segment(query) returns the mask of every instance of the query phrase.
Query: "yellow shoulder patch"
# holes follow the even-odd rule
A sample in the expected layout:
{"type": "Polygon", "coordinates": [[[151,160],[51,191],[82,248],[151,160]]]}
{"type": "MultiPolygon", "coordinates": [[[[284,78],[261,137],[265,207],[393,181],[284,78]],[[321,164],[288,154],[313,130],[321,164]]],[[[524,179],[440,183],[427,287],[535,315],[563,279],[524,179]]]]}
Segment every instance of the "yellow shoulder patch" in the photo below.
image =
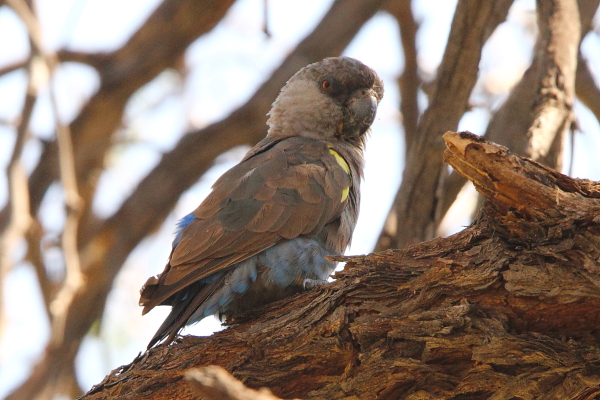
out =
{"type": "Polygon", "coordinates": [[[329,151],[335,158],[337,162],[344,170],[347,174],[350,174],[350,168],[348,164],[344,158],[336,151],[332,148],[333,147],[328,146],[329,151]]]}
{"type": "MultiPolygon", "coordinates": [[[[348,164],[344,158],[336,151],[330,146],[328,146],[328,148],[329,152],[333,155],[337,162],[348,175],[350,175],[350,168],[348,164]]],[[[345,201],[347,198],[349,194],[349,187],[342,189],[342,191],[341,202],[345,201]]]]}
{"type": "Polygon", "coordinates": [[[344,202],[347,198],[349,194],[349,187],[344,189],[343,189],[341,198],[341,202],[344,202]]]}

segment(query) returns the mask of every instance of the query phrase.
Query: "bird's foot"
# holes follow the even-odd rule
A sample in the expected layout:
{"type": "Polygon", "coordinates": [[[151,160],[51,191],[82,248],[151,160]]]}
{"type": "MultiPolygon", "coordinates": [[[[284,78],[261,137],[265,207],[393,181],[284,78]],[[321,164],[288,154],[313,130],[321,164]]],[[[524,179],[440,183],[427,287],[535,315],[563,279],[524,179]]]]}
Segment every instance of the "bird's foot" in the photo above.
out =
{"type": "Polygon", "coordinates": [[[307,278],[303,280],[303,286],[304,290],[309,290],[313,289],[318,286],[329,283],[327,280],[311,279],[307,278]]]}

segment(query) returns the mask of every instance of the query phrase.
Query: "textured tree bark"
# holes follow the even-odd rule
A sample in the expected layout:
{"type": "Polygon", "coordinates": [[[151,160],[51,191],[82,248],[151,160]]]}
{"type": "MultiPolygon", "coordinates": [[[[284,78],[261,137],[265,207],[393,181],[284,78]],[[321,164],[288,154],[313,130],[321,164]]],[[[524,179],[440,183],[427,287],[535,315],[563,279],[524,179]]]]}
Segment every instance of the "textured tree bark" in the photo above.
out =
{"type": "Polygon", "coordinates": [[[267,306],[239,317],[233,326],[210,337],[185,337],[175,344],[151,349],[128,365],[115,370],[81,399],[195,399],[183,378],[187,369],[212,364],[223,366],[250,387],[268,387],[277,397],[315,399],[506,399],[510,398],[591,399],[600,393],[600,228],[600,183],[569,178],[533,161],[510,154],[505,148],[468,133],[446,133],[445,160],[470,180],[487,200],[480,218],[465,230],[453,236],[366,256],[349,258],[344,272],[336,274],[336,282],[267,306]]]}

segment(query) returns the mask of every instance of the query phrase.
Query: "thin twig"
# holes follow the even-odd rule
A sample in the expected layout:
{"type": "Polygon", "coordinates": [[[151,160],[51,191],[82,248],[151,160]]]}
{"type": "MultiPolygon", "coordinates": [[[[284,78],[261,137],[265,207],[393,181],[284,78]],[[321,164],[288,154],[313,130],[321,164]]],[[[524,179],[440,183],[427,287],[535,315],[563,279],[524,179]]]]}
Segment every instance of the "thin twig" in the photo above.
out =
{"type": "Polygon", "coordinates": [[[24,258],[31,263],[34,268],[41,291],[44,302],[45,310],[49,318],[53,318],[50,310],[50,306],[58,291],[59,285],[53,282],[48,275],[44,262],[41,248],[42,244],[43,228],[37,218],[32,218],[30,226],[25,235],[25,238],[27,242],[27,253],[24,258]]]}
{"type": "MultiPolygon", "coordinates": [[[[5,282],[5,277],[12,267],[11,251],[16,242],[25,234],[31,222],[27,176],[20,163],[21,154],[27,137],[28,127],[36,100],[36,91],[35,84],[29,72],[29,80],[20,122],[17,128],[16,140],[11,157],[6,169],[9,187],[9,196],[7,208],[9,212],[9,224],[1,235],[0,248],[0,282],[5,282]]],[[[0,337],[6,324],[3,301],[4,297],[2,291],[3,285],[0,285],[0,337]]],[[[33,60],[29,60],[28,67],[31,72],[33,68],[33,60]]]]}
{"type": "MultiPolygon", "coordinates": [[[[61,343],[64,336],[64,327],[68,309],[77,290],[83,283],[77,247],[77,233],[78,223],[81,212],[81,200],[78,193],[74,162],[74,157],[69,127],[60,122],[55,94],[50,80],[48,81],[52,107],[56,122],[60,176],[64,191],[67,214],[62,237],[62,246],[65,262],[66,276],[63,286],[51,304],[51,311],[54,317],[51,340],[56,344],[61,343]]],[[[38,20],[26,2],[22,0],[7,0],[7,4],[12,7],[19,16],[27,28],[31,40],[33,52],[41,57],[47,69],[48,77],[52,76],[58,65],[58,59],[55,53],[44,52],[41,31],[38,20]]]]}
{"type": "Polygon", "coordinates": [[[19,69],[27,67],[28,62],[29,61],[25,60],[24,61],[20,61],[0,68],[0,76],[2,76],[9,73],[19,69]]]}
{"type": "Polygon", "coordinates": [[[107,63],[109,58],[107,55],[100,53],[87,53],[63,49],[56,52],[56,55],[59,60],[63,62],[73,62],[80,63],[88,65],[97,69],[101,69],[103,65],[107,63]]]}

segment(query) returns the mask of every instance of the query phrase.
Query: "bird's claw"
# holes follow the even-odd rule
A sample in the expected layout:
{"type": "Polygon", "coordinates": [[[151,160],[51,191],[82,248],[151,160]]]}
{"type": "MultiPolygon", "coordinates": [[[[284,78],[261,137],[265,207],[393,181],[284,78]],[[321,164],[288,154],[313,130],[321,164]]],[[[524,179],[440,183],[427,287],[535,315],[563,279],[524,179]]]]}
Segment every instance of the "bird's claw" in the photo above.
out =
{"type": "Polygon", "coordinates": [[[325,284],[329,283],[328,282],[327,280],[311,279],[307,278],[303,280],[303,286],[304,290],[309,290],[313,289],[318,286],[325,284]]]}

